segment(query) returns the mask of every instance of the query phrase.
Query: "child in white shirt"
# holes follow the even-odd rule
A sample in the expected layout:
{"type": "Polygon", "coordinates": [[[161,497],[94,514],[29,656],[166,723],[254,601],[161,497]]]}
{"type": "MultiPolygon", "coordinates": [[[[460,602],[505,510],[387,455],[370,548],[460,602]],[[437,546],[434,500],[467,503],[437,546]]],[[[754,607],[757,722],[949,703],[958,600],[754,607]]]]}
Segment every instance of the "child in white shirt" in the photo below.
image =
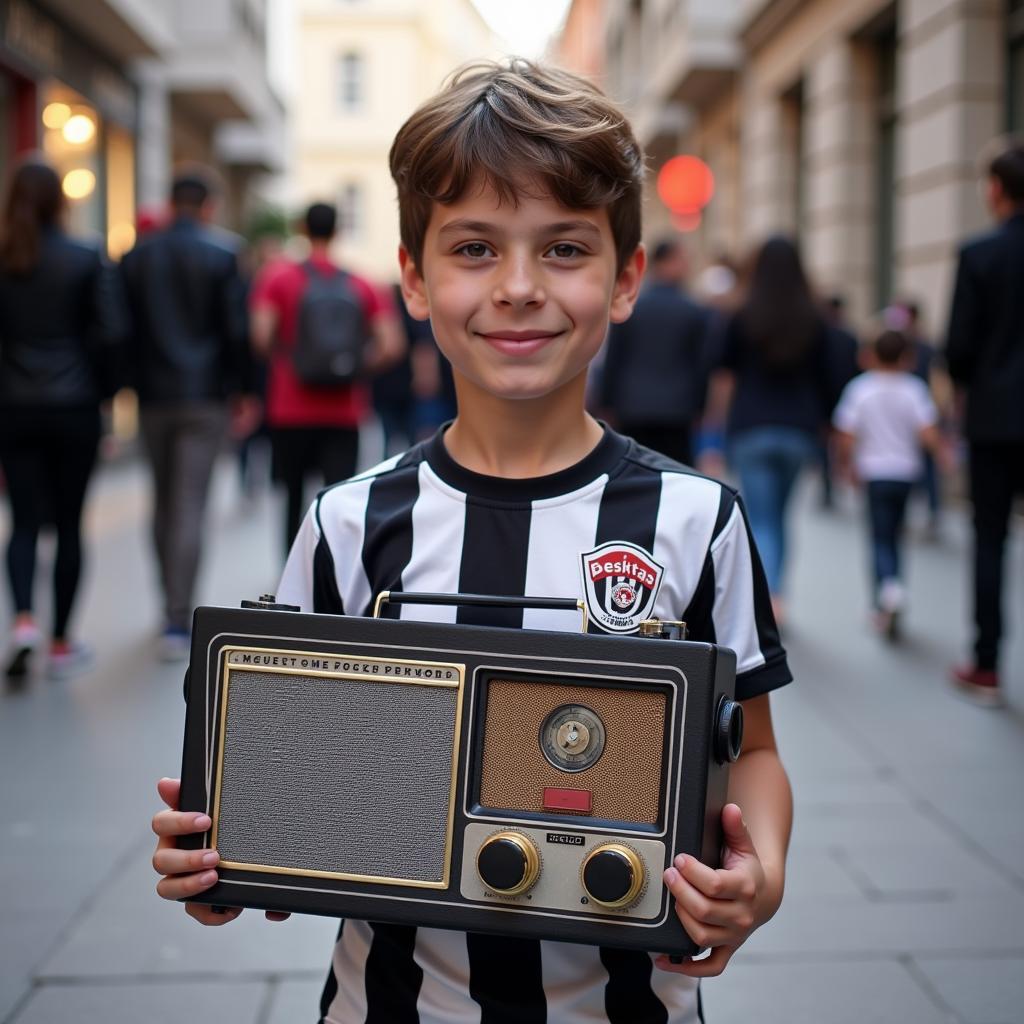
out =
{"type": "Polygon", "coordinates": [[[938,424],[938,412],[925,384],[911,372],[915,356],[910,339],[900,331],[884,330],[866,352],[866,371],[846,385],[833,415],[833,426],[837,429],[840,466],[848,476],[865,483],[873,561],[876,625],[890,640],[898,637],[899,617],[906,601],[901,572],[901,539],[909,494],[923,471],[922,448],[932,452],[941,463],[944,454],[938,424]]]}

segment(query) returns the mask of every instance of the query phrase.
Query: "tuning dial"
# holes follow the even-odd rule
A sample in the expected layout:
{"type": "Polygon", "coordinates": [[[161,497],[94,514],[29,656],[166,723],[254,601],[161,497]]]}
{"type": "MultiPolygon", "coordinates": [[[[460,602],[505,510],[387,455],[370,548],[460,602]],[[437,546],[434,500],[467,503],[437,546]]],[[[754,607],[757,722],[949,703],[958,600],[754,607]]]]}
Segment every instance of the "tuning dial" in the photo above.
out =
{"type": "Polygon", "coordinates": [[[540,856],[534,843],[524,834],[513,831],[502,831],[489,836],[478,851],[476,862],[477,873],[483,882],[494,892],[507,896],[518,896],[528,891],[536,882],[540,873],[540,856]]]}
{"type": "Polygon", "coordinates": [[[630,847],[615,842],[596,847],[586,858],[581,869],[582,884],[590,899],[602,906],[614,909],[627,907],[635,903],[643,891],[646,879],[644,865],[639,855],[630,847]]]}

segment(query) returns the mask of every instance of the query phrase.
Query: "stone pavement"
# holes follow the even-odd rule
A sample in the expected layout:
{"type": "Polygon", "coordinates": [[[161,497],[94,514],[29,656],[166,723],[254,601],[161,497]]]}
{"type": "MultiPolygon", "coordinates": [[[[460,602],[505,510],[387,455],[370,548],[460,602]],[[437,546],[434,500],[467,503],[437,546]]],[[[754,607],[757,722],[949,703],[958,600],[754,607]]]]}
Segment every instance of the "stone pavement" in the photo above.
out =
{"type": "MultiPolygon", "coordinates": [[[[944,667],[966,649],[965,525],[954,516],[942,546],[915,545],[911,553],[908,639],[895,651],[878,642],[865,627],[862,528],[852,509],[823,516],[803,496],[796,535],[791,624],[786,636],[798,682],[773,700],[780,745],[796,791],[797,813],[786,900],[777,918],[750,941],[723,977],[704,985],[708,1024],[744,1021],[784,1024],[1018,1024],[1024,1017],[1024,722],[1019,713],[983,711],[957,699],[944,684],[944,667]]],[[[151,651],[158,612],[144,527],[147,499],[141,471],[131,466],[105,470],[98,479],[88,513],[93,552],[78,622],[99,653],[95,671],[62,685],[38,677],[23,694],[0,696],[0,873],[5,883],[0,915],[0,1017],[2,1024],[178,1024],[312,1024],[335,927],[330,920],[302,917],[274,926],[252,912],[226,929],[203,929],[154,894],[148,821],[156,806],[155,778],[178,773],[182,716],[181,667],[155,664],[151,651]]],[[[205,602],[230,604],[271,587],[279,568],[278,530],[270,503],[242,516],[228,472],[217,480],[202,596],[205,602]]],[[[1024,703],[1024,554],[1019,530],[1010,568],[1014,594],[1006,619],[1017,632],[1006,659],[1019,709],[1024,703]]]]}

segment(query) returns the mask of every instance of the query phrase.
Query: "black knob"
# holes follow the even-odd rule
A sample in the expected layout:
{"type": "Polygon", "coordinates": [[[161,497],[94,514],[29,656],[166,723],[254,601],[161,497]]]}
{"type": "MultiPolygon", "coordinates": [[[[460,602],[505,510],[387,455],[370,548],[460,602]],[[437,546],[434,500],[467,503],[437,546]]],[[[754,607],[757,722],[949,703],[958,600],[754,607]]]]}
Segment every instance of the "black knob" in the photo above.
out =
{"type": "Polygon", "coordinates": [[[714,754],[717,761],[722,764],[735,762],[740,755],[743,735],[743,708],[738,702],[723,697],[719,702],[714,737],[714,754]]]}
{"type": "Polygon", "coordinates": [[[272,594],[262,594],[257,601],[244,600],[240,603],[242,608],[247,609],[273,610],[299,612],[300,606],[280,603],[276,602],[276,596],[272,594]]]}
{"type": "Polygon", "coordinates": [[[613,908],[627,906],[635,902],[642,892],[645,880],[643,864],[638,854],[630,848],[619,844],[608,844],[597,848],[585,859],[581,876],[583,886],[590,898],[601,905],[613,908]]]}
{"type": "Polygon", "coordinates": [[[479,877],[493,891],[506,895],[519,895],[531,888],[539,876],[540,860],[535,845],[522,833],[507,831],[489,837],[478,852],[476,865],[479,877]]]}

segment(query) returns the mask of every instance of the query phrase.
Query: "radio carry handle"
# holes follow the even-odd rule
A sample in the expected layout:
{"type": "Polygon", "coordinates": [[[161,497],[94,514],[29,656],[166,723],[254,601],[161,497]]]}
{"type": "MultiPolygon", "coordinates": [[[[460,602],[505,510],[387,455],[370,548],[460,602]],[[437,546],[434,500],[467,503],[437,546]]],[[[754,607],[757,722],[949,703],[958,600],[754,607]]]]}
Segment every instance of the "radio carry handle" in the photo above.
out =
{"type": "Polygon", "coordinates": [[[403,592],[383,591],[378,594],[374,605],[373,618],[380,618],[384,604],[407,604],[488,607],[515,607],[525,609],[547,609],[577,611],[582,615],[581,632],[586,633],[589,622],[585,603],[582,599],[509,595],[453,594],[422,592],[403,592]]]}

